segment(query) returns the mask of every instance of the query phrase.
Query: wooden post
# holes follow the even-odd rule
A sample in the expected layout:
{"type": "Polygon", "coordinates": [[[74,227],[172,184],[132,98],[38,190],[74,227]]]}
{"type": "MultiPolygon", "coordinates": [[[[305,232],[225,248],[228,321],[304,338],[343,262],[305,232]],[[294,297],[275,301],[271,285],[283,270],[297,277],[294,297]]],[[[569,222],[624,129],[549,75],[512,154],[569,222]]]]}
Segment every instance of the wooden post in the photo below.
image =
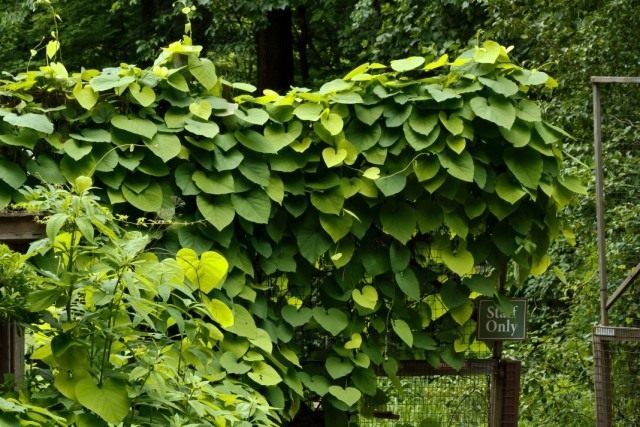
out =
{"type": "Polygon", "coordinates": [[[18,384],[22,380],[24,373],[24,336],[18,325],[12,322],[7,321],[0,324],[0,385],[5,384],[13,385],[18,384]]]}
{"type": "MultiPolygon", "coordinates": [[[[17,384],[22,380],[24,373],[24,336],[20,327],[14,321],[0,322],[0,386],[8,379],[10,384],[17,384]]],[[[23,252],[27,249],[30,242],[44,237],[44,225],[35,222],[33,214],[22,212],[0,212],[0,243],[7,244],[12,250],[23,252]]]]}
{"type": "Polygon", "coordinates": [[[609,342],[604,338],[610,333],[615,334],[615,329],[603,326],[594,326],[592,335],[593,341],[594,367],[594,388],[596,400],[596,427],[611,427],[612,423],[612,395],[611,368],[609,350],[609,342]]]}

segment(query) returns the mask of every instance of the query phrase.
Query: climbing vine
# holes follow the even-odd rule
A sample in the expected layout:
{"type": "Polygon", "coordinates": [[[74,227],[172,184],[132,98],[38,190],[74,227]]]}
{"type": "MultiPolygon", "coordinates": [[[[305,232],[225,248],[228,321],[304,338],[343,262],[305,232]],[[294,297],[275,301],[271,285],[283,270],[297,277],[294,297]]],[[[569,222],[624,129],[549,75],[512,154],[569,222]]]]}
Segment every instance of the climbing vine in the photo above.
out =
{"type": "Polygon", "coordinates": [[[228,376],[244,378],[265,390],[272,405],[293,413],[300,398],[322,399],[325,408],[349,409],[364,397],[376,395],[376,370],[381,369],[393,379],[401,358],[418,358],[459,367],[474,338],[473,300],[482,294],[506,304],[497,290],[501,272],[510,267],[514,283],[545,271],[550,262],[546,249],[562,228],[556,216],[574,194],[584,191],[575,177],[562,174],[562,141],[569,135],[544,120],[539,106],[527,94],[555,86],[555,81],[544,72],[525,69],[511,62],[507,48],[489,40],[455,58],[408,57],[386,64],[366,63],[315,91],[297,87],[282,95],[268,90],[259,95],[251,85],[228,82],[216,75],[214,63],[198,55],[201,49],[187,38],[164,49],[152,67],[144,69],[131,65],[70,73],[57,61],[2,83],[0,118],[0,206],[19,200],[18,190],[26,184],[74,182],[79,176],[92,176],[97,194],[120,214],[174,220],[158,237],[158,243],[173,253],[187,247],[199,254],[214,250],[224,254],[231,267],[222,289],[233,308],[233,325],[226,325],[214,358],[228,376]]]}

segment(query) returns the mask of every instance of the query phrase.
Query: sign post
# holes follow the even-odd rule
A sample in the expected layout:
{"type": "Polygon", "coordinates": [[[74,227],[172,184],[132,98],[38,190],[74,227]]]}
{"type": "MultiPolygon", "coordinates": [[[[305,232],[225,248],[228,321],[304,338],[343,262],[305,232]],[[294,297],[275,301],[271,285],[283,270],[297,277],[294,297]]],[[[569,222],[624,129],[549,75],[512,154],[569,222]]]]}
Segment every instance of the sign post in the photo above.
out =
{"type": "Polygon", "coordinates": [[[504,313],[493,299],[482,299],[478,300],[478,315],[477,340],[488,341],[519,340],[526,340],[527,324],[527,300],[523,298],[515,298],[510,300],[512,304],[512,309],[511,313],[504,313]]]}

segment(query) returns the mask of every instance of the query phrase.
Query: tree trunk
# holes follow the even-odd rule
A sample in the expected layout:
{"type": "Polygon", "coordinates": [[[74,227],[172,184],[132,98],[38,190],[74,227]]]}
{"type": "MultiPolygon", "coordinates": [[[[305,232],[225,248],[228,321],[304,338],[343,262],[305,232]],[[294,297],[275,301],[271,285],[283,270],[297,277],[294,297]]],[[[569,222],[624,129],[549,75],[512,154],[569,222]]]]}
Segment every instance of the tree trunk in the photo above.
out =
{"type": "Polygon", "coordinates": [[[269,88],[281,92],[287,92],[293,83],[293,45],[291,8],[286,9],[269,11],[267,17],[268,22],[267,26],[258,32],[256,38],[257,43],[258,71],[258,91],[269,88]]]}
{"type": "Polygon", "coordinates": [[[307,47],[309,43],[310,34],[305,5],[301,5],[297,8],[298,22],[299,28],[298,47],[300,66],[300,74],[303,84],[307,84],[309,77],[309,68],[307,51],[307,47]]]}

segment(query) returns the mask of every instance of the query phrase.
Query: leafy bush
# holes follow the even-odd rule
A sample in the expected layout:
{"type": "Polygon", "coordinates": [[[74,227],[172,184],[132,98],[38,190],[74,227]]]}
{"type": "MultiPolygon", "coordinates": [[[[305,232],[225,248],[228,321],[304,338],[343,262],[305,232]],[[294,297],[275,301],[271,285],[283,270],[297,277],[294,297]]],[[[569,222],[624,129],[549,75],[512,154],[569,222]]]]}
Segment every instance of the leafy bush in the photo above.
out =
{"type": "MultiPolygon", "coordinates": [[[[183,249],[174,257],[159,257],[147,249],[151,237],[138,231],[127,231],[119,226],[108,209],[98,204],[97,198],[88,192],[92,180],[80,176],[75,182],[74,193],[53,186],[25,190],[26,206],[51,213],[46,219],[47,237],[33,244],[29,252],[30,259],[36,264],[43,280],[31,288],[26,298],[27,309],[40,315],[41,321],[25,325],[32,335],[27,364],[29,368],[19,400],[2,400],[5,421],[11,425],[21,420],[48,426],[47,415],[55,425],[97,426],[116,425],[159,426],[279,426],[277,414],[264,397],[251,387],[227,377],[216,356],[225,334],[218,328],[234,324],[233,303],[219,288],[227,274],[228,262],[216,252],[204,252],[199,258],[193,250],[183,249]]],[[[260,356],[255,354],[255,363],[260,364],[260,356]]]]}

